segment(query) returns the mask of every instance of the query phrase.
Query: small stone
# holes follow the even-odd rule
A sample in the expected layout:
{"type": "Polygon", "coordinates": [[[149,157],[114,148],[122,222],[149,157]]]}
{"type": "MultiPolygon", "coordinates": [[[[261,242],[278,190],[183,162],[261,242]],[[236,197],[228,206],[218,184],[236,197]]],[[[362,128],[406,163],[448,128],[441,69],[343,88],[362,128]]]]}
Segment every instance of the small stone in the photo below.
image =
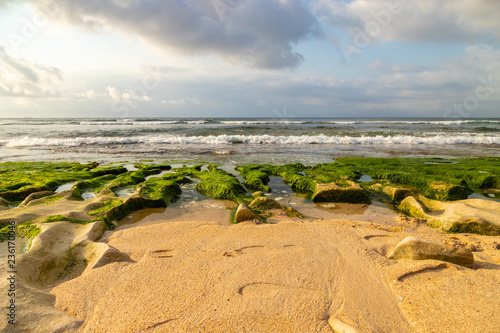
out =
{"type": "Polygon", "coordinates": [[[235,214],[234,219],[235,222],[238,223],[244,221],[256,219],[259,219],[258,216],[243,203],[241,203],[238,207],[235,214]]]}

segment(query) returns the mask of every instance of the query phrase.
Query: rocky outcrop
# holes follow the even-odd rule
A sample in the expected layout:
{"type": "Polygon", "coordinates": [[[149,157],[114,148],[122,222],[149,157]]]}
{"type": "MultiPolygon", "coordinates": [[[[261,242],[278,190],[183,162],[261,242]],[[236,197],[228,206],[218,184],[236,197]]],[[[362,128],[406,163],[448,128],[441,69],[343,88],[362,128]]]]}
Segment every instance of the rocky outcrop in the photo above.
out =
{"type": "Polygon", "coordinates": [[[443,201],[448,201],[465,199],[468,197],[469,193],[465,186],[456,185],[449,183],[441,181],[434,181],[427,186],[423,194],[427,197],[443,201]]]}
{"type": "Polygon", "coordinates": [[[444,202],[428,199],[422,196],[415,197],[411,196],[404,199],[397,209],[408,216],[425,220],[430,227],[442,229],[443,231],[455,233],[474,233],[488,235],[500,235],[500,203],[495,201],[480,199],[471,199],[452,202],[444,202]]]}
{"type": "Polygon", "coordinates": [[[342,184],[331,183],[327,184],[317,184],[316,189],[311,199],[315,202],[331,202],[354,203],[371,203],[364,189],[360,185],[355,183],[352,181],[345,180],[342,184]]]}
{"type": "Polygon", "coordinates": [[[369,189],[389,197],[393,202],[400,202],[406,198],[406,197],[411,196],[415,194],[415,190],[411,188],[399,186],[395,186],[390,184],[384,184],[378,183],[369,187],[369,189]]]}
{"type": "Polygon", "coordinates": [[[288,217],[295,217],[304,218],[305,216],[295,209],[290,207],[287,207],[270,198],[266,197],[258,197],[252,201],[252,203],[248,206],[252,209],[257,210],[261,212],[266,212],[273,209],[281,210],[286,213],[288,217]]]}
{"type": "Polygon", "coordinates": [[[257,192],[252,193],[252,197],[255,198],[261,197],[265,197],[265,196],[264,192],[260,191],[255,191],[257,192]]]}
{"type": "Polygon", "coordinates": [[[397,245],[395,249],[390,253],[388,257],[395,260],[407,259],[414,260],[423,260],[430,259],[443,261],[471,268],[474,264],[474,257],[471,251],[462,247],[439,243],[415,237],[407,237],[397,245]]]}
{"type": "Polygon", "coordinates": [[[50,191],[42,191],[40,192],[36,192],[31,194],[23,200],[23,202],[19,205],[22,206],[26,205],[29,203],[34,200],[49,196],[54,194],[54,192],[50,191]]]}

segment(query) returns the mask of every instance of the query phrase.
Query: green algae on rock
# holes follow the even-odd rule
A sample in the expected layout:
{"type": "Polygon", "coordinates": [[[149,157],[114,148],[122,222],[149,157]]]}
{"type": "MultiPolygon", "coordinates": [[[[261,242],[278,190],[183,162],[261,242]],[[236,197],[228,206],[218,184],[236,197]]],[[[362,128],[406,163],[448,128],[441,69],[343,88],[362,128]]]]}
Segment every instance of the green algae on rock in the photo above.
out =
{"type": "Polygon", "coordinates": [[[269,210],[276,209],[281,210],[286,213],[287,216],[292,218],[294,217],[305,218],[305,216],[294,208],[288,207],[281,204],[273,199],[266,197],[257,197],[250,203],[249,208],[262,214],[267,214],[269,210]]]}
{"type": "Polygon", "coordinates": [[[390,198],[392,202],[397,203],[401,202],[403,200],[407,197],[415,194],[416,190],[410,187],[406,187],[403,185],[395,185],[388,182],[383,183],[376,183],[370,186],[369,185],[369,189],[376,192],[384,195],[390,198]]]}
{"type": "Polygon", "coordinates": [[[500,235],[500,203],[494,201],[479,199],[471,199],[452,202],[443,202],[426,198],[418,194],[418,197],[410,196],[404,199],[398,208],[399,211],[409,216],[426,220],[429,227],[438,228],[449,233],[473,233],[487,235],[500,235]]]}
{"type": "Polygon", "coordinates": [[[216,199],[225,199],[240,203],[247,199],[247,192],[235,176],[213,165],[208,165],[209,171],[205,170],[201,171],[201,164],[193,167],[185,167],[174,169],[177,174],[195,178],[201,180],[196,186],[196,189],[203,195],[216,199]]]}
{"type": "Polygon", "coordinates": [[[323,184],[317,184],[315,192],[312,197],[313,202],[329,202],[352,203],[370,203],[370,199],[364,189],[358,184],[351,181],[346,181],[341,186],[335,183],[323,184]]]}

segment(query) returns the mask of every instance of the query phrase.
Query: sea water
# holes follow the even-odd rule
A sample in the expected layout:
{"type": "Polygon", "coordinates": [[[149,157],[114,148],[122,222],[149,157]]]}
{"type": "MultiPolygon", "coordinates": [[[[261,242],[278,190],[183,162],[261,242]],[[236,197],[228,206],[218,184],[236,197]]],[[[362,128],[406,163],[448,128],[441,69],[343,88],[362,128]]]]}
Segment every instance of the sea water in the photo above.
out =
{"type": "Polygon", "coordinates": [[[415,157],[427,156],[452,157],[500,156],[500,119],[359,119],[296,118],[288,119],[266,118],[231,119],[136,118],[132,119],[0,119],[0,161],[96,161],[100,162],[135,161],[143,159],[184,163],[190,161],[229,164],[263,163],[276,164],[301,162],[308,165],[329,162],[344,156],[392,157],[396,156],[415,157]]]}

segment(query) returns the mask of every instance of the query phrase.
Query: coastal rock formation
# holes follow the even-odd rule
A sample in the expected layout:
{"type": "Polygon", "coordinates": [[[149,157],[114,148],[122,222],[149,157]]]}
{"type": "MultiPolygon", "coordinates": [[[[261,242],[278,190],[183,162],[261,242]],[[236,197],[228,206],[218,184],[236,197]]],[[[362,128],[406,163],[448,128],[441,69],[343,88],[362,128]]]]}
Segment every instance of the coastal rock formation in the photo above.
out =
{"type": "Polygon", "coordinates": [[[1,210],[5,210],[9,209],[9,205],[8,201],[7,201],[4,199],[0,197],[0,212],[1,210]]]}
{"type": "Polygon", "coordinates": [[[419,194],[418,198],[411,196],[404,199],[398,207],[399,211],[409,216],[422,219],[426,221],[430,227],[439,228],[447,232],[462,232],[475,233],[487,235],[500,235],[500,203],[495,201],[482,199],[470,199],[452,202],[443,202],[429,199],[419,194]]]}
{"type": "Polygon", "coordinates": [[[332,202],[355,203],[371,203],[364,189],[360,185],[355,183],[352,181],[345,181],[341,185],[335,183],[323,184],[317,184],[315,193],[313,194],[312,199],[315,202],[332,202]]]}
{"type": "Polygon", "coordinates": [[[54,192],[52,191],[40,191],[42,192],[37,192],[33,193],[28,196],[21,202],[20,206],[22,206],[26,205],[32,201],[38,199],[49,196],[54,194],[54,192]]]}
{"type": "Polygon", "coordinates": [[[406,197],[414,195],[416,191],[414,189],[407,187],[398,186],[390,184],[385,184],[377,183],[370,186],[369,189],[387,196],[394,202],[400,202],[406,198],[406,197]]]}
{"type": "Polygon", "coordinates": [[[389,254],[388,258],[395,260],[405,259],[418,260],[423,260],[430,259],[444,261],[467,267],[472,268],[474,264],[474,257],[471,251],[462,247],[439,243],[415,237],[407,237],[397,245],[395,249],[389,254]]]}
{"type": "Polygon", "coordinates": [[[252,201],[252,203],[248,206],[251,208],[257,210],[261,212],[266,212],[273,209],[281,210],[286,213],[288,217],[295,217],[304,218],[305,216],[301,213],[295,209],[290,207],[287,207],[270,198],[266,197],[258,197],[252,201]]]}
{"type": "Polygon", "coordinates": [[[264,192],[260,191],[255,191],[257,192],[252,193],[252,197],[255,198],[261,197],[265,197],[265,196],[264,192]]]}
{"type": "Polygon", "coordinates": [[[260,219],[256,214],[243,203],[241,203],[237,208],[234,217],[234,222],[237,223],[249,220],[260,219]]]}
{"type": "Polygon", "coordinates": [[[446,201],[458,200],[462,199],[466,199],[470,193],[465,186],[455,185],[447,182],[441,181],[432,181],[428,186],[424,193],[425,197],[433,198],[437,200],[446,201]]]}

